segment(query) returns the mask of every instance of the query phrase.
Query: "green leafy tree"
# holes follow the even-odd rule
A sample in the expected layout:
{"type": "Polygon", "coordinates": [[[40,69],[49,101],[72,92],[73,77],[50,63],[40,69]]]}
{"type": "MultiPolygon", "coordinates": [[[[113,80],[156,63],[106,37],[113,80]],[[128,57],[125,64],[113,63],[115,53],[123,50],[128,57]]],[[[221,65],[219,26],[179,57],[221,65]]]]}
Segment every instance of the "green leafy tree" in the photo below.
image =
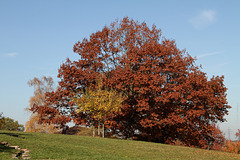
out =
{"type": "Polygon", "coordinates": [[[0,113],[0,128],[1,130],[4,125],[4,117],[1,115],[4,113],[0,113]]]}
{"type": "Polygon", "coordinates": [[[3,121],[3,125],[1,122],[1,127],[0,129],[6,130],[17,131],[24,131],[24,129],[25,129],[23,125],[19,124],[18,121],[16,121],[8,117],[3,117],[2,115],[1,121],[3,121]]]}

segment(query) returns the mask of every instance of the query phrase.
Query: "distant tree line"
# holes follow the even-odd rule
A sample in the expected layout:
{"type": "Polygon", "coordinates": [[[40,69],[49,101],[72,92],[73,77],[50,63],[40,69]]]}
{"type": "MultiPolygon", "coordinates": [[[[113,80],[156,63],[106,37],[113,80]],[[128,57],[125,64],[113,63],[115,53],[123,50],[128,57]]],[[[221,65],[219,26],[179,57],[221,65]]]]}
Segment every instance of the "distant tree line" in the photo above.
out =
{"type": "Polygon", "coordinates": [[[0,112],[0,129],[3,130],[18,131],[24,131],[24,129],[25,129],[23,125],[19,124],[18,121],[16,121],[8,117],[4,117],[2,112],[1,114],[0,112]]]}

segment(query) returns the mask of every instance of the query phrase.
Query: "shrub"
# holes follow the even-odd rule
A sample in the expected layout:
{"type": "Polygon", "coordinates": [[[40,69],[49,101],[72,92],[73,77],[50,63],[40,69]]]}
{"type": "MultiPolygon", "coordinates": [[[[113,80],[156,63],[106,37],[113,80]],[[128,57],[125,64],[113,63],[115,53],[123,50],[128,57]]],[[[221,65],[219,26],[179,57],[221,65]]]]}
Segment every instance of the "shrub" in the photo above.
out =
{"type": "Polygon", "coordinates": [[[224,148],[223,146],[222,151],[227,152],[233,153],[240,154],[240,141],[234,141],[236,142],[229,140],[231,141],[227,140],[225,143],[224,148]]]}
{"type": "Polygon", "coordinates": [[[17,131],[24,131],[24,126],[18,123],[18,121],[16,121],[8,117],[3,117],[1,114],[0,123],[0,129],[6,130],[17,131]]]}

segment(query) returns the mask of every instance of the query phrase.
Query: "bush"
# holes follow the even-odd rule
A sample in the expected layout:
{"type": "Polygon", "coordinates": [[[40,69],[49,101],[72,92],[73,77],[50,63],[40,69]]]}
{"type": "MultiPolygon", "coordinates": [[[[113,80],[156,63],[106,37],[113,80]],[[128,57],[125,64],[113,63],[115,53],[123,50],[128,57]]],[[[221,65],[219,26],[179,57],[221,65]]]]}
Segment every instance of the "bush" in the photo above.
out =
{"type": "Polygon", "coordinates": [[[0,118],[0,129],[6,130],[17,131],[24,131],[24,129],[25,129],[23,125],[19,124],[18,121],[14,121],[14,120],[8,117],[3,117],[1,113],[0,118]]]}
{"type": "Polygon", "coordinates": [[[229,142],[229,140],[225,142],[225,144],[222,149],[223,151],[233,153],[240,154],[240,129],[237,130],[239,131],[235,134],[238,139],[238,141],[232,141],[230,140],[229,142]]]}
{"type": "Polygon", "coordinates": [[[4,116],[3,118],[2,113],[0,113],[0,130],[4,125],[4,116]]]}
{"type": "Polygon", "coordinates": [[[222,147],[222,151],[233,153],[240,154],[240,141],[231,141],[227,140],[223,148],[222,147]]]}

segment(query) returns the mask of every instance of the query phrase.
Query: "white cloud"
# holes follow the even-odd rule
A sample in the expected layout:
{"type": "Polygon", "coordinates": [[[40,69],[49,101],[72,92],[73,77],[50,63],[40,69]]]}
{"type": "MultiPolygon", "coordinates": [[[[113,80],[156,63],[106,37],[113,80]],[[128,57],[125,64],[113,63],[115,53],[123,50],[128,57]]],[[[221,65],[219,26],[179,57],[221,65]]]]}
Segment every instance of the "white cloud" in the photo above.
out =
{"type": "Polygon", "coordinates": [[[197,15],[188,21],[195,27],[193,28],[199,29],[203,29],[213,24],[217,21],[216,16],[216,11],[212,10],[204,10],[200,12],[199,11],[198,15],[197,15]]]}
{"type": "Polygon", "coordinates": [[[15,52],[10,53],[3,54],[4,56],[5,57],[10,58],[14,58],[19,54],[15,52]]]}
{"type": "Polygon", "coordinates": [[[222,53],[224,52],[218,52],[220,51],[216,52],[213,52],[202,54],[198,56],[197,55],[197,59],[204,58],[210,56],[217,55],[222,53]]]}

